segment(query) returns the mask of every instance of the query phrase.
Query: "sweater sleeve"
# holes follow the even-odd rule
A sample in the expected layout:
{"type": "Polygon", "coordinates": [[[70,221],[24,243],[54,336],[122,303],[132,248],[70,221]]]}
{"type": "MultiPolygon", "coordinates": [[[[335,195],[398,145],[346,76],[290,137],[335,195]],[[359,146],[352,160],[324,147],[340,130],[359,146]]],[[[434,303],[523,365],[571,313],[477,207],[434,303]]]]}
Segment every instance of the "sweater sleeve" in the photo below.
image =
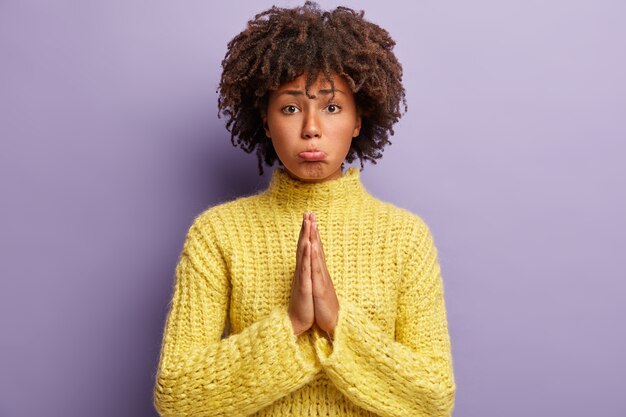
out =
{"type": "Polygon", "coordinates": [[[383,417],[411,416],[416,417],[448,417],[452,415],[456,390],[444,298],[444,291],[436,249],[427,225],[422,222],[422,227],[412,235],[417,246],[413,245],[403,272],[398,297],[395,340],[374,323],[358,304],[350,300],[340,300],[340,308],[332,342],[316,331],[314,337],[315,347],[323,368],[336,387],[354,403],[383,417]]]}
{"type": "Polygon", "coordinates": [[[209,225],[199,225],[197,219],[190,228],[176,268],[173,294],[166,320],[153,397],[154,406],[161,416],[245,416],[255,412],[308,383],[322,369],[315,354],[312,338],[309,333],[297,337],[293,331],[286,306],[275,306],[268,315],[239,332],[222,338],[229,303],[230,289],[228,270],[215,236],[214,229],[209,225]]]}

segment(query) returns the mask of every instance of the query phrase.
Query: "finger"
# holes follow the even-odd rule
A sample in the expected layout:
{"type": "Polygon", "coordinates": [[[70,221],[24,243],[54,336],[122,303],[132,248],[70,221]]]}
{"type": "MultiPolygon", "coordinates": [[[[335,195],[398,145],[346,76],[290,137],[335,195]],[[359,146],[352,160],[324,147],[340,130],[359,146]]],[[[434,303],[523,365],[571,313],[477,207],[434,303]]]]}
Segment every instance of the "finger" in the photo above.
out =
{"type": "Polygon", "coordinates": [[[305,245],[303,260],[301,268],[301,285],[305,287],[310,290],[311,286],[311,264],[310,259],[311,247],[309,242],[306,242],[305,245]]]}
{"type": "Polygon", "coordinates": [[[300,232],[299,235],[299,240],[298,238],[299,242],[302,238],[305,228],[306,212],[304,212],[303,215],[300,232]]]}
{"type": "Polygon", "coordinates": [[[316,241],[317,239],[316,240],[317,233],[315,227],[316,229],[316,225],[315,220],[312,220],[311,223],[312,230],[311,231],[310,239],[312,243],[316,241]]]}
{"type": "Polygon", "coordinates": [[[308,242],[311,238],[311,234],[312,222],[311,218],[310,213],[307,213],[307,218],[306,227],[305,238],[308,242]]]}
{"type": "Polygon", "coordinates": [[[305,212],[303,216],[302,225],[300,229],[300,236],[298,237],[297,258],[302,258],[302,253],[304,249],[304,243],[309,240],[308,236],[307,235],[307,223],[309,222],[308,218],[308,214],[305,212]]]}
{"type": "Polygon", "coordinates": [[[320,249],[320,256],[321,256],[324,261],[325,259],[325,255],[322,242],[321,240],[321,236],[320,236],[316,221],[314,224],[314,230],[315,240],[317,243],[320,249]]]}
{"type": "Polygon", "coordinates": [[[322,256],[323,252],[322,253],[321,242],[319,238],[319,234],[317,229],[317,225],[314,220],[312,228],[313,228],[311,240],[311,271],[312,279],[318,290],[323,290],[325,279],[324,279],[327,272],[325,272],[325,261],[322,256]]]}
{"type": "Polygon", "coordinates": [[[313,258],[311,264],[312,274],[315,274],[315,280],[318,286],[317,288],[321,291],[327,292],[330,288],[334,292],[334,287],[327,266],[325,258],[323,254],[323,249],[321,246],[320,241],[316,241],[313,249],[312,254],[313,258]]]}
{"type": "Polygon", "coordinates": [[[301,287],[304,280],[304,275],[311,265],[307,265],[308,262],[306,260],[307,245],[305,242],[302,246],[301,258],[300,256],[299,262],[296,268],[296,274],[297,280],[295,280],[291,290],[295,290],[301,287]]]}
{"type": "Polygon", "coordinates": [[[304,242],[309,240],[309,228],[311,220],[310,219],[309,214],[305,212],[303,222],[299,239],[299,244],[301,245],[300,249],[304,248],[302,247],[304,242]]]}
{"type": "Polygon", "coordinates": [[[324,282],[324,276],[323,267],[320,256],[320,251],[319,246],[317,242],[311,242],[311,275],[314,288],[319,294],[319,291],[323,290],[324,282]]]}
{"type": "Polygon", "coordinates": [[[307,225],[306,224],[308,215],[305,211],[303,214],[303,219],[298,241],[297,245],[296,262],[296,270],[299,271],[301,267],[305,244],[309,240],[306,236],[306,229],[307,225]]]}
{"type": "Polygon", "coordinates": [[[314,220],[312,220],[313,233],[315,236],[316,239],[318,237],[317,222],[315,218],[314,220]]]}

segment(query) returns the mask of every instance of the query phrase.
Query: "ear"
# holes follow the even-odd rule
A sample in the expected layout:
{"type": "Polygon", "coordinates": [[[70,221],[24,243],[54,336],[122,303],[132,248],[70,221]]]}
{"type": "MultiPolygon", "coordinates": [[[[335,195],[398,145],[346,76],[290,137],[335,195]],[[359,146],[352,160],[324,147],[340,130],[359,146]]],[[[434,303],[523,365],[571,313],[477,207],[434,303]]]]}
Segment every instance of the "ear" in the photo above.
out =
{"type": "Polygon", "coordinates": [[[269,126],[267,122],[267,114],[264,112],[263,111],[261,116],[262,118],[263,129],[264,128],[266,136],[269,138],[271,138],[270,133],[269,126]]]}
{"type": "Polygon", "coordinates": [[[356,137],[359,135],[362,123],[362,117],[360,109],[359,111],[358,109],[357,113],[355,126],[352,137],[356,137]]]}

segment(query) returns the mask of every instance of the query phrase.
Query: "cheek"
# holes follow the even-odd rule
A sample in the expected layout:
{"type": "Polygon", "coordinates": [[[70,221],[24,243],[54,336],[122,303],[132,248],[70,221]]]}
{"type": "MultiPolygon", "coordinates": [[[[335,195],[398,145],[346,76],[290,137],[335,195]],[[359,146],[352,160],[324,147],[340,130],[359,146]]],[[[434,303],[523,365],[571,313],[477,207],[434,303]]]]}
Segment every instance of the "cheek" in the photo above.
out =
{"type": "Polygon", "coordinates": [[[298,118],[293,116],[289,117],[283,117],[275,115],[268,119],[268,124],[272,133],[277,136],[283,136],[292,135],[294,131],[299,131],[299,127],[302,125],[296,119],[298,118]]]}
{"type": "Polygon", "coordinates": [[[330,136],[336,138],[340,139],[344,139],[350,141],[352,140],[352,134],[356,125],[355,120],[351,117],[347,117],[341,120],[335,120],[327,123],[324,129],[325,133],[330,136]]]}
{"type": "Polygon", "coordinates": [[[277,153],[282,154],[290,153],[291,149],[299,139],[300,135],[300,128],[293,118],[286,119],[284,118],[275,118],[269,118],[268,121],[272,143],[277,153]]]}

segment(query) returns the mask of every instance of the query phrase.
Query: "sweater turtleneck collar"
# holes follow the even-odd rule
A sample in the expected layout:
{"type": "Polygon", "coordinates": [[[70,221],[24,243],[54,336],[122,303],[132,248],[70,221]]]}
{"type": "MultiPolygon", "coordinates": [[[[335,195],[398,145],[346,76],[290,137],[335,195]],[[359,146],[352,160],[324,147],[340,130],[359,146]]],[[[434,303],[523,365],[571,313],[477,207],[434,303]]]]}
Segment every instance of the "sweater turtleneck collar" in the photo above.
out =
{"type": "Polygon", "coordinates": [[[306,211],[325,210],[335,204],[355,203],[368,197],[369,195],[360,178],[360,170],[356,167],[350,167],[343,173],[341,177],[321,182],[311,183],[304,182],[290,177],[282,167],[275,167],[268,187],[266,191],[267,195],[272,202],[284,207],[306,211]]]}

